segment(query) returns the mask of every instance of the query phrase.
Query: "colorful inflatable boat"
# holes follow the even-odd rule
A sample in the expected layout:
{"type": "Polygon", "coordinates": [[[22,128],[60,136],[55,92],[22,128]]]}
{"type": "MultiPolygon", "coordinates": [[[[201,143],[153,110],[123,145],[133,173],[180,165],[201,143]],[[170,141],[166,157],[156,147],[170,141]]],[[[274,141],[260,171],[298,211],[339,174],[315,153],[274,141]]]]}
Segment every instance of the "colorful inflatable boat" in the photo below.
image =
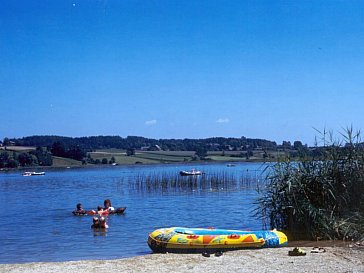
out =
{"type": "Polygon", "coordinates": [[[174,227],[166,228],[158,229],[149,234],[148,243],[153,252],[162,253],[168,252],[175,253],[195,253],[233,250],[248,248],[277,247],[284,246],[288,244],[287,236],[282,232],[276,230],[266,231],[245,231],[237,230],[192,228],[174,227]]]}

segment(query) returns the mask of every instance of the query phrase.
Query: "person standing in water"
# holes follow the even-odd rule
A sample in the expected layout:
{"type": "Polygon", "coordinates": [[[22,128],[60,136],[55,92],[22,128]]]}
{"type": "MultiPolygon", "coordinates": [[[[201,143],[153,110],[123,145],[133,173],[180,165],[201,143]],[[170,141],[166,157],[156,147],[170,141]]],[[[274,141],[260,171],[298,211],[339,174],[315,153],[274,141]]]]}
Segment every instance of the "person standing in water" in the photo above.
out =
{"type": "Polygon", "coordinates": [[[105,199],[104,202],[104,210],[107,210],[109,212],[114,212],[115,210],[115,209],[113,206],[112,208],[111,201],[110,199],[105,199]]]}
{"type": "Polygon", "coordinates": [[[93,224],[91,226],[92,229],[107,229],[109,227],[107,223],[106,224],[106,220],[105,217],[99,217],[101,218],[95,217],[93,217],[93,224]]]}
{"type": "Polygon", "coordinates": [[[106,220],[105,217],[100,217],[99,222],[100,220],[99,228],[104,229],[108,228],[109,227],[107,223],[106,224],[106,220]]]}

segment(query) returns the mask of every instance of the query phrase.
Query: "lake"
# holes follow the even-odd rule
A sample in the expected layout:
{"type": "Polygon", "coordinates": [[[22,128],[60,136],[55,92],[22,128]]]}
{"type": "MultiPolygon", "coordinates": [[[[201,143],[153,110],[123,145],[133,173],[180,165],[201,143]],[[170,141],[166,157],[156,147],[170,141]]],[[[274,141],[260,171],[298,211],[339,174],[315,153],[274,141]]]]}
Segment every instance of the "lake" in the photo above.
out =
{"type": "Polygon", "coordinates": [[[262,173],[265,167],[262,163],[237,163],[231,168],[224,164],[121,166],[56,170],[47,170],[46,175],[23,177],[20,172],[0,173],[0,199],[3,206],[0,246],[0,263],[13,263],[122,258],[152,253],[147,244],[148,234],[157,228],[177,226],[192,227],[210,227],[232,229],[264,229],[262,221],[255,218],[252,213],[258,193],[257,189],[265,182],[262,173]],[[81,202],[86,209],[96,209],[97,205],[102,205],[105,198],[110,198],[114,207],[127,206],[125,215],[110,215],[107,220],[110,228],[105,232],[95,232],[90,228],[92,216],[73,216],[71,212],[75,209],[76,203],[81,202]],[[206,174],[199,177],[178,177],[179,170],[190,170],[194,168],[206,174]],[[176,177],[173,183],[165,182],[165,177],[176,177]]]}

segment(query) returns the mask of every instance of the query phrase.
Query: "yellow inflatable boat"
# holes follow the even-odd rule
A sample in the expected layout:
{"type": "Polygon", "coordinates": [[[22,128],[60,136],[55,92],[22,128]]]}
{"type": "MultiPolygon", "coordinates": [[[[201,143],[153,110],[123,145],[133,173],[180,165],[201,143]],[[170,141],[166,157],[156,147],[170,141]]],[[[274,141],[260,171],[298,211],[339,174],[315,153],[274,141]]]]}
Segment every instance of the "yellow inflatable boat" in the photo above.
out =
{"type": "Polygon", "coordinates": [[[277,247],[286,245],[288,242],[286,235],[279,231],[274,230],[268,231],[245,231],[237,230],[192,228],[174,227],[166,228],[158,229],[149,234],[148,243],[153,252],[162,253],[168,252],[175,253],[195,253],[234,250],[248,248],[277,247]]]}

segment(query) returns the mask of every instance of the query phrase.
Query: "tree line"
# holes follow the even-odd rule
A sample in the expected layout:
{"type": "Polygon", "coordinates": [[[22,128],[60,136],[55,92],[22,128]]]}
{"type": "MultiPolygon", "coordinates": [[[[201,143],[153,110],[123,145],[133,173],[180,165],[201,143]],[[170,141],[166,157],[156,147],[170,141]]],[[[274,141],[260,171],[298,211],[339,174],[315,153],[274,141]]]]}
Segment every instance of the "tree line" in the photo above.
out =
{"type": "Polygon", "coordinates": [[[129,149],[157,149],[158,146],[161,150],[178,151],[193,151],[200,147],[203,147],[209,151],[220,151],[228,149],[235,150],[241,150],[254,149],[258,147],[263,147],[269,149],[276,149],[277,145],[276,142],[263,139],[253,139],[244,137],[238,138],[231,138],[217,137],[202,139],[153,139],[137,136],[129,136],[125,138],[118,136],[99,136],[81,137],[47,136],[29,136],[27,137],[10,139],[5,137],[3,143],[5,147],[9,143],[19,146],[51,147],[56,142],[62,143],[66,149],[70,147],[78,147],[83,150],[90,151],[98,149],[105,149],[112,148],[128,150],[129,149]]]}
{"type": "Polygon", "coordinates": [[[41,147],[37,147],[35,150],[28,152],[21,152],[17,153],[13,151],[12,153],[5,151],[0,153],[0,168],[16,168],[20,166],[24,167],[36,165],[41,166],[53,166],[53,160],[52,155],[49,151],[45,150],[41,147]]]}

